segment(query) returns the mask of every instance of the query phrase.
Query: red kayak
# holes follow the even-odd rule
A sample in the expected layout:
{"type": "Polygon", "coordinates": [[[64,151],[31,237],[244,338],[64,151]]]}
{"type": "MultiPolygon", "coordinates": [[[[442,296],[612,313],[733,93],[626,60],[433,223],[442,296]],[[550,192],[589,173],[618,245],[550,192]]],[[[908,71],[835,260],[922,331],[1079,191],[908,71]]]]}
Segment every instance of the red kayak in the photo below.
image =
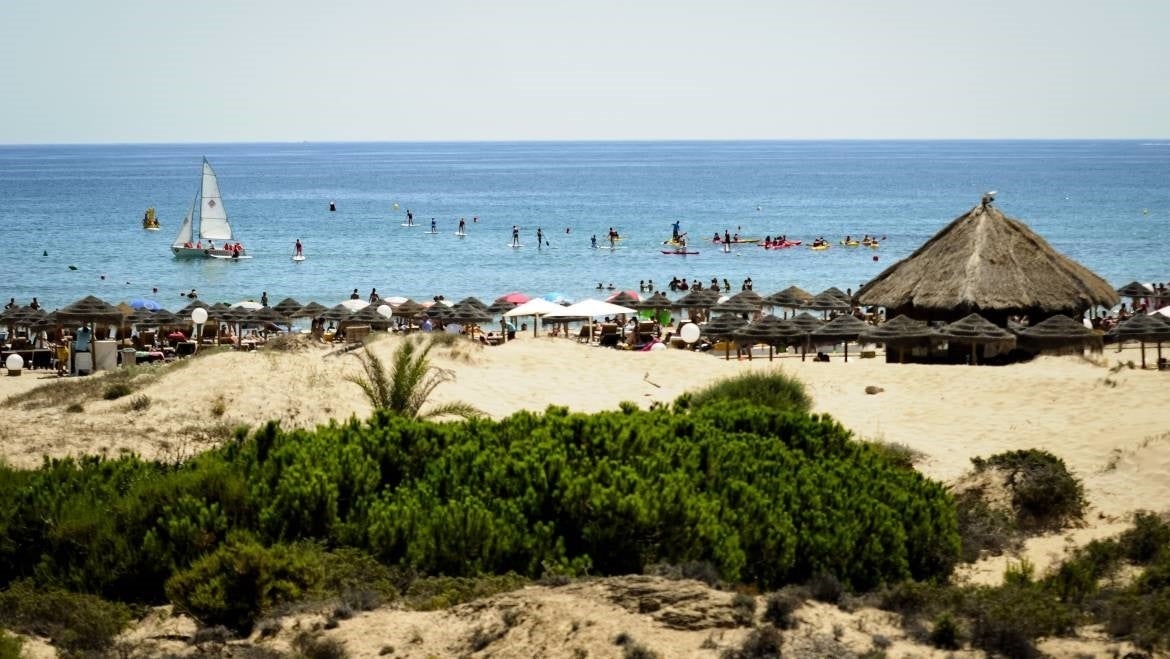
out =
{"type": "Polygon", "coordinates": [[[661,253],[667,255],[696,255],[700,253],[697,251],[691,251],[669,250],[661,250],[661,253]]]}
{"type": "Polygon", "coordinates": [[[785,241],[776,243],[772,243],[768,245],[761,244],[761,247],[765,247],[767,249],[782,249],[801,245],[802,241],[799,240],[795,241],[785,241]]]}

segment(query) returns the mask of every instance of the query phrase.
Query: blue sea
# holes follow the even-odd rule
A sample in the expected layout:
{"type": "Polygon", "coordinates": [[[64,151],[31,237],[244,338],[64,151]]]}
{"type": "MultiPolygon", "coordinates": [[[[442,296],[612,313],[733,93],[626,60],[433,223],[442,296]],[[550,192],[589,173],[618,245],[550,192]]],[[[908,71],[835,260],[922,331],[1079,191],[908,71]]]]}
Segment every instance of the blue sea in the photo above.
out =
{"type": "Polygon", "coordinates": [[[749,276],[764,295],[794,284],[815,293],[829,286],[854,289],[906,255],[993,189],[1000,210],[1027,223],[1061,252],[1084,264],[1113,284],[1170,280],[1170,144],[1132,141],[770,141],[760,142],[325,143],[0,146],[0,296],[26,304],[35,296],[50,310],[91,293],[111,302],[145,297],[177,310],[192,287],[207,301],[290,297],[332,305],[359,291],[415,298],[477,296],[486,301],[511,291],[578,299],[598,295],[597,284],[637,290],[642,279],[664,288],[671,278],[728,280],[737,288],[749,276]],[[215,168],[233,229],[254,258],[238,262],[173,259],[168,247],[194,197],[204,155],[215,168]],[[802,248],[767,250],[744,244],[725,254],[709,237],[725,230],[745,236],[784,235],[807,242],[821,234],[836,245],[825,253],[802,248]],[[699,254],[685,257],[660,253],[677,220],[699,254]],[[835,243],[847,234],[886,236],[879,250],[842,248],[835,243]],[[156,207],[162,231],[143,231],[141,220],[146,207],[156,207]],[[591,235],[604,247],[610,226],[623,237],[616,250],[591,248],[591,235]],[[296,239],[303,241],[307,261],[291,261],[296,239]],[[520,226],[522,248],[510,248],[512,225],[520,226]],[[453,235],[460,217],[467,221],[467,237],[453,235]],[[409,208],[417,226],[401,227],[409,208]],[[548,243],[537,247],[538,227],[548,243]],[[440,233],[427,234],[433,217],[440,233]]]}

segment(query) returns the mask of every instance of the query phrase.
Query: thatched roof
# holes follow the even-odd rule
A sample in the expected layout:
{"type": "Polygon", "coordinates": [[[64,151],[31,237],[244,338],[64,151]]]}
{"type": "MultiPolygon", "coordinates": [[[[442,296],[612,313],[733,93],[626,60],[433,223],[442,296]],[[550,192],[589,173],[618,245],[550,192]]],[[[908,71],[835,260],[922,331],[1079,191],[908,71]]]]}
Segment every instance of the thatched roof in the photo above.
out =
{"type": "Polygon", "coordinates": [[[871,326],[860,335],[862,340],[878,343],[927,343],[938,336],[938,333],[925,322],[912,319],[904,315],[899,315],[877,326],[871,326]]]}
{"type": "Polygon", "coordinates": [[[1119,295],[1128,297],[1139,298],[1148,297],[1154,295],[1154,291],[1141,282],[1134,281],[1116,290],[1119,295]]]}
{"type": "Polygon", "coordinates": [[[1024,223],[1006,216],[989,202],[975,207],[949,224],[909,256],[888,268],[861,288],[855,296],[859,304],[881,306],[920,318],[956,318],[976,311],[989,315],[1028,314],[1035,318],[1062,312],[1076,317],[1093,305],[1112,307],[1120,301],[1118,295],[1107,282],[1083,266],[1060,254],[1024,223]]]}
{"type": "Polygon", "coordinates": [[[825,340],[838,341],[856,339],[870,327],[866,323],[849,314],[842,314],[811,332],[811,338],[815,341],[825,340]]]}
{"type": "Polygon", "coordinates": [[[747,322],[735,314],[723,314],[710,321],[704,328],[704,333],[715,338],[729,338],[734,336],[747,322]]]}
{"type": "Polygon", "coordinates": [[[665,294],[661,291],[657,291],[651,296],[634,304],[635,308],[642,309],[656,310],[661,309],[670,309],[673,304],[665,294]]]}

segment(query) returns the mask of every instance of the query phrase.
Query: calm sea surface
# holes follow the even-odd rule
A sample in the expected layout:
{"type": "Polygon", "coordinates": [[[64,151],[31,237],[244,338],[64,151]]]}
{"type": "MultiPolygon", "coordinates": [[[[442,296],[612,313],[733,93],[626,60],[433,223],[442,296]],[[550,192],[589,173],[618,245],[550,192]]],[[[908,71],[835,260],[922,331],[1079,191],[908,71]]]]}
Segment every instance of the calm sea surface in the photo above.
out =
{"type": "Polygon", "coordinates": [[[998,190],[996,205],[1008,215],[1026,222],[1061,252],[1088,266],[1113,284],[1170,279],[1170,144],[1126,141],[916,142],[377,143],[46,146],[0,146],[0,295],[26,304],[34,295],[50,310],[92,293],[112,302],[144,296],[176,310],[188,302],[180,294],[195,287],[205,301],[293,297],[333,305],[356,289],[425,300],[441,293],[454,300],[473,294],[487,301],[511,290],[576,298],[595,296],[598,282],[636,291],[640,280],[651,279],[662,289],[672,277],[729,279],[736,287],[749,275],[763,295],[794,284],[815,293],[831,285],[855,289],[978,203],[985,190],[998,190]],[[195,194],[203,155],[216,169],[231,224],[254,258],[242,261],[176,261],[168,248],[195,194]],[[724,229],[753,237],[782,234],[804,240],[875,234],[887,237],[880,249],[764,250],[747,244],[725,254],[708,239],[724,229]],[[659,253],[676,219],[699,254],[683,257],[659,253]],[[590,248],[592,234],[604,245],[609,226],[625,237],[616,250],[590,248]],[[156,207],[162,231],[144,232],[140,219],[148,206],[156,207]],[[296,238],[304,243],[307,261],[294,264],[290,259],[296,238]],[[520,226],[523,249],[509,248],[512,225],[520,226]],[[468,237],[453,235],[460,216],[467,219],[468,237]],[[542,229],[549,246],[537,249],[537,227],[542,229]],[[417,227],[401,227],[410,208],[417,227]],[[433,216],[440,233],[427,234],[433,216]]]}

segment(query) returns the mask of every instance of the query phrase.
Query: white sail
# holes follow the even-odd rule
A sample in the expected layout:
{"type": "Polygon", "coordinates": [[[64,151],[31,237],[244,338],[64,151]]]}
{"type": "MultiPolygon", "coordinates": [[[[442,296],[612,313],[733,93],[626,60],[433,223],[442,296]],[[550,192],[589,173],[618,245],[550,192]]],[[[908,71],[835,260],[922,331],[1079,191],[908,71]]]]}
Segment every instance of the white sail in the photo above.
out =
{"type": "Polygon", "coordinates": [[[192,234],[192,213],[190,210],[184,218],[179,231],[175,239],[172,244],[173,247],[182,247],[191,242],[192,234]]]}
{"type": "Polygon", "coordinates": [[[216,176],[209,163],[204,158],[201,189],[198,201],[199,223],[199,236],[201,240],[209,240],[226,241],[232,239],[232,232],[222,200],[216,176]]]}

